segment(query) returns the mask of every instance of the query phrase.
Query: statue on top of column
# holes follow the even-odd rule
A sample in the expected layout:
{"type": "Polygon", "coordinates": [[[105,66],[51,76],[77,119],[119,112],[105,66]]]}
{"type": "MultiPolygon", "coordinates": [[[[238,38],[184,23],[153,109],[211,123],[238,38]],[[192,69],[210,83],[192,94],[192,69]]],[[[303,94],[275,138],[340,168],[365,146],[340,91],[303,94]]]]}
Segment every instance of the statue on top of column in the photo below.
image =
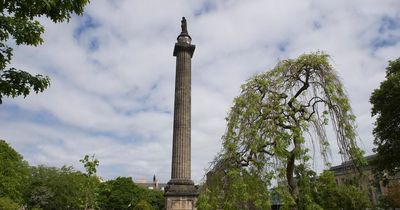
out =
{"type": "Polygon", "coordinates": [[[187,23],[185,17],[182,17],[181,24],[182,33],[188,34],[187,27],[187,23]]]}

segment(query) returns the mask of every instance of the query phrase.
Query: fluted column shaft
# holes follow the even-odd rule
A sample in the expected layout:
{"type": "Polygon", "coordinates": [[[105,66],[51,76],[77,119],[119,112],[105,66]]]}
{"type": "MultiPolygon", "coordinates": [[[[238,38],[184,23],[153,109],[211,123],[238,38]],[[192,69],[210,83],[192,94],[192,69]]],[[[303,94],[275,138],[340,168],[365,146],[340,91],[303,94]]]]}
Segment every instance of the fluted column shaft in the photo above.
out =
{"type": "Polygon", "coordinates": [[[191,180],[191,52],[183,48],[179,48],[181,49],[176,51],[176,77],[175,92],[174,115],[173,140],[172,166],[171,175],[172,180],[191,180]]]}

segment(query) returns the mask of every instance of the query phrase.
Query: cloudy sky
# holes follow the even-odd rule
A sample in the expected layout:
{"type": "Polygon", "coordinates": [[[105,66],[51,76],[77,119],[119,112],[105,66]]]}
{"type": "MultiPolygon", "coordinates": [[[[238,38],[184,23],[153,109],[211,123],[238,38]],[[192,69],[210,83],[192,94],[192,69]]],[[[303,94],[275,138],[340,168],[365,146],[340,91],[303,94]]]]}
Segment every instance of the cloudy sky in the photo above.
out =
{"type": "Polygon", "coordinates": [[[39,19],[45,25],[44,44],[38,47],[16,46],[12,65],[30,72],[51,76],[51,87],[43,93],[25,98],[5,99],[0,108],[0,138],[7,140],[32,165],[43,164],[53,166],[71,165],[82,170],[79,160],[86,154],[95,154],[100,161],[98,174],[107,180],[119,176],[131,176],[135,179],[146,178],[150,180],[155,173],[160,181],[167,182],[170,177],[175,69],[175,58],[172,54],[175,41],[180,31],[180,18],[185,15],[188,21],[188,29],[196,48],[192,62],[192,176],[196,182],[200,181],[209,163],[220,149],[222,135],[225,129],[225,118],[235,96],[240,93],[240,85],[253,75],[273,68],[279,60],[296,57],[303,53],[323,51],[331,55],[331,61],[342,79],[357,117],[358,131],[362,140],[361,146],[369,155],[373,147],[372,129],[374,120],[370,115],[369,96],[384,78],[387,61],[400,57],[400,0],[336,0],[270,1],[257,0],[181,1],[92,0],[83,16],[74,16],[69,23],[55,24],[45,19],[39,19]]]}

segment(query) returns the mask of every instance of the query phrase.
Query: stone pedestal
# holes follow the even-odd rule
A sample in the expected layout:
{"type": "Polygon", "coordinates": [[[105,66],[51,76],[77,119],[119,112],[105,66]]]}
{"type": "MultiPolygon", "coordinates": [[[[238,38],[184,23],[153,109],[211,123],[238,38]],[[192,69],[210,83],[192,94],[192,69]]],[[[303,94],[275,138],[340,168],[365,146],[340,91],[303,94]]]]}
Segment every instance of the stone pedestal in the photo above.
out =
{"type": "Polygon", "coordinates": [[[195,204],[197,199],[197,197],[186,197],[188,196],[182,197],[175,197],[169,196],[171,197],[167,197],[166,210],[196,210],[195,204]]]}
{"type": "Polygon", "coordinates": [[[198,195],[198,191],[197,187],[192,184],[193,185],[181,184],[174,184],[168,183],[168,186],[167,186],[165,195],[166,199],[166,210],[196,210],[196,207],[195,207],[198,195]]]}

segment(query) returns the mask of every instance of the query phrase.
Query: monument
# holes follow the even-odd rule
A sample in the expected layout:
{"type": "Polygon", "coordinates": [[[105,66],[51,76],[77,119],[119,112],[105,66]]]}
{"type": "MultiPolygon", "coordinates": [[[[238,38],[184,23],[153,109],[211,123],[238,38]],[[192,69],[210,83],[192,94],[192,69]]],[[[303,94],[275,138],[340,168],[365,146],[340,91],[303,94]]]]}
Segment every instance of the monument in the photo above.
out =
{"type": "Polygon", "coordinates": [[[177,43],[175,43],[173,54],[176,58],[176,72],[175,91],[174,112],[173,135],[172,157],[171,178],[165,190],[166,206],[166,210],[191,210],[196,209],[195,204],[197,200],[198,191],[191,178],[191,60],[196,46],[191,44],[192,40],[188,33],[186,20],[183,16],[181,23],[181,32],[177,39],[177,43]]]}

